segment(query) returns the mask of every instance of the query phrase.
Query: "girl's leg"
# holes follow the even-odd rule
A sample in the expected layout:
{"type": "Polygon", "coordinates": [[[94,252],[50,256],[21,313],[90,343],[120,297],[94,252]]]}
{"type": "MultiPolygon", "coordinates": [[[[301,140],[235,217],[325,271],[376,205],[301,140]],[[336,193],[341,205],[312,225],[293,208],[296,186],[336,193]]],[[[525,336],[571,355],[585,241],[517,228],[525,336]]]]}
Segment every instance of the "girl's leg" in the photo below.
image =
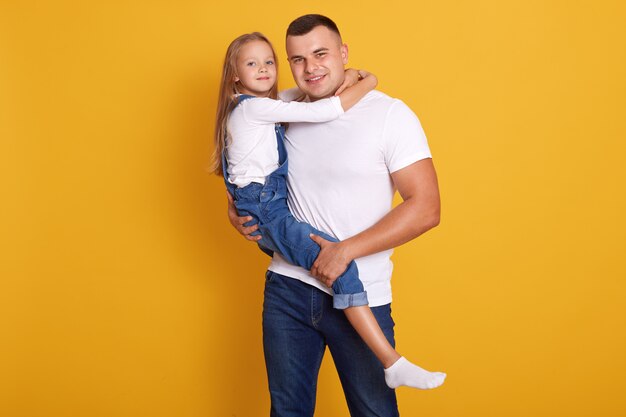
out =
{"type": "MultiPolygon", "coordinates": [[[[358,277],[358,268],[353,260],[346,270],[335,282],[332,287],[335,294],[333,302],[335,308],[344,309],[346,316],[359,335],[383,365],[385,369],[385,379],[388,386],[394,388],[403,385],[421,389],[432,389],[442,384],[446,375],[438,372],[429,372],[413,364],[400,355],[387,340],[371,311],[368,305],[367,297],[362,283],[358,277]]],[[[261,225],[260,229],[263,239],[272,243],[268,246],[274,248],[286,258],[292,264],[301,266],[310,270],[320,251],[319,246],[308,237],[311,233],[319,235],[331,241],[338,240],[304,223],[298,222],[291,214],[277,221],[261,225]]]]}
{"type": "Polygon", "coordinates": [[[388,386],[394,388],[403,385],[421,389],[431,389],[443,384],[446,374],[427,371],[413,364],[400,355],[389,342],[368,305],[367,298],[364,294],[363,285],[358,276],[358,269],[355,262],[351,262],[347,269],[335,282],[332,288],[335,293],[333,304],[335,308],[343,309],[349,322],[385,368],[385,379],[388,386]]]}
{"type": "Polygon", "coordinates": [[[337,309],[343,309],[349,321],[364,341],[376,356],[386,369],[394,364],[401,356],[388,341],[371,311],[368,304],[367,296],[362,283],[360,279],[357,266],[355,262],[351,262],[341,276],[336,279],[332,286],[333,291],[335,294],[333,298],[333,306],[337,309]]]}
{"type": "Polygon", "coordinates": [[[396,388],[400,386],[407,386],[420,389],[432,389],[442,385],[447,374],[439,372],[430,372],[410,362],[399,354],[389,343],[377,322],[369,306],[356,306],[347,308],[344,311],[348,320],[367,345],[372,351],[382,364],[385,369],[385,381],[390,388],[396,388]]]}
{"type": "Polygon", "coordinates": [[[386,369],[393,365],[401,356],[391,345],[383,333],[368,305],[345,308],[344,312],[348,320],[357,332],[386,369]]]}

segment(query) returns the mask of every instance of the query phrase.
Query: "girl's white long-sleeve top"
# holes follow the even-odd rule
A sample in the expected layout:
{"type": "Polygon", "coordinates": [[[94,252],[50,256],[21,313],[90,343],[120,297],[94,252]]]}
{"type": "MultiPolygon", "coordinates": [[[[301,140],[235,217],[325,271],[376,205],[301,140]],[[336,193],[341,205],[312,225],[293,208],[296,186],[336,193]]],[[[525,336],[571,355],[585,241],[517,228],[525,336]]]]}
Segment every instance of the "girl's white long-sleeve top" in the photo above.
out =
{"type": "Polygon", "coordinates": [[[278,154],[275,130],[275,123],[306,122],[316,123],[334,120],[344,113],[339,97],[333,97],[312,102],[287,102],[265,98],[254,98],[243,101],[232,112],[227,123],[228,135],[226,150],[228,181],[241,188],[253,182],[264,184],[266,176],[278,168],[278,154]]]}

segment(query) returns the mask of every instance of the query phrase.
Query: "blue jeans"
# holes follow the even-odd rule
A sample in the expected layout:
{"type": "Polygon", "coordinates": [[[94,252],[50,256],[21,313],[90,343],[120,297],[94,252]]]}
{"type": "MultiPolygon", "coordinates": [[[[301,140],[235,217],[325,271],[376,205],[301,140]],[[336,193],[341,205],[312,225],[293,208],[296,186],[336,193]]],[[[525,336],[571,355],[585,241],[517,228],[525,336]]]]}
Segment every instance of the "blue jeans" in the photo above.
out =
{"type": "MultiPolygon", "coordinates": [[[[240,216],[250,215],[255,219],[248,224],[254,224],[258,222],[259,227],[258,231],[263,238],[257,243],[265,253],[274,251],[280,253],[289,263],[303,267],[309,271],[320,252],[320,247],[310,238],[310,234],[319,235],[330,241],[338,242],[338,240],[314,228],[309,224],[298,221],[291,213],[287,205],[287,189],[285,176],[270,174],[266,179],[266,184],[253,183],[241,188],[233,189],[235,204],[240,216]]],[[[341,309],[368,304],[367,294],[358,276],[357,264],[353,260],[348,266],[345,272],[336,279],[332,286],[334,294],[333,302],[334,308],[341,309]]]]}
{"type": "MultiPolygon", "coordinates": [[[[351,417],[399,417],[395,392],[385,384],[384,369],[379,360],[365,344],[341,311],[332,308],[332,297],[326,293],[301,281],[268,271],[266,277],[263,311],[263,342],[271,400],[271,417],[312,417],[314,413],[318,373],[327,344],[328,345],[341,381],[351,417]]],[[[389,343],[395,347],[394,328],[390,304],[371,309],[389,343]]]]}

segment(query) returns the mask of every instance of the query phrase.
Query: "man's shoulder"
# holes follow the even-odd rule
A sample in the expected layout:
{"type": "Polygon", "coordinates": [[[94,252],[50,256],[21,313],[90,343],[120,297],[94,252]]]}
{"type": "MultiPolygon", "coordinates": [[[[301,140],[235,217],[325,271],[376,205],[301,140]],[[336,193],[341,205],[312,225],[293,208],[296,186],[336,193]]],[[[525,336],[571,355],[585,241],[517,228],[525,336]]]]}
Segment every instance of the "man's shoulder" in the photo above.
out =
{"type": "Polygon", "coordinates": [[[405,103],[401,100],[397,98],[392,97],[378,90],[372,90],[363,98],[363,103],[375,107],[379,109],[384,108],[390,109],[394,107],[407,107],[405,103]]]}
{"type": "Polygon", "coordinates": [[[364,98],[364,100],[373,104],[384,105],[390,105],[395,99],[384,93],[378,90],[373,90],[368,92],[364,98]]]}
{"type": "Polygon", "coordinates": [[[378,90],[373,90],[366,95],[362,101],[363,108],[366,110],[366,113],[374,113],[382,115],[386,120],[390,117],[394,120],[398,119],[403,120],[406,116],[415,117],[414,112],[400,99],[392,97],[378,90]]]}

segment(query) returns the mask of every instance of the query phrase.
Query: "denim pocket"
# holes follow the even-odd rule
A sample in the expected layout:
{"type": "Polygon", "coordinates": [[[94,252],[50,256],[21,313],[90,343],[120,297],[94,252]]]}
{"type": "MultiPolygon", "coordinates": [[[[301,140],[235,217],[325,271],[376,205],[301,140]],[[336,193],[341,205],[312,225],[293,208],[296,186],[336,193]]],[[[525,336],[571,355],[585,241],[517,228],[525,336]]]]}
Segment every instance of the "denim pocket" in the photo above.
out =
{"type": "Polygon", "coordinates": [[[267,270],[265,275],[265,279],[267,283],[269,283],[273,281],[275,275],[272,271],[268,270],[267,270]]]}

